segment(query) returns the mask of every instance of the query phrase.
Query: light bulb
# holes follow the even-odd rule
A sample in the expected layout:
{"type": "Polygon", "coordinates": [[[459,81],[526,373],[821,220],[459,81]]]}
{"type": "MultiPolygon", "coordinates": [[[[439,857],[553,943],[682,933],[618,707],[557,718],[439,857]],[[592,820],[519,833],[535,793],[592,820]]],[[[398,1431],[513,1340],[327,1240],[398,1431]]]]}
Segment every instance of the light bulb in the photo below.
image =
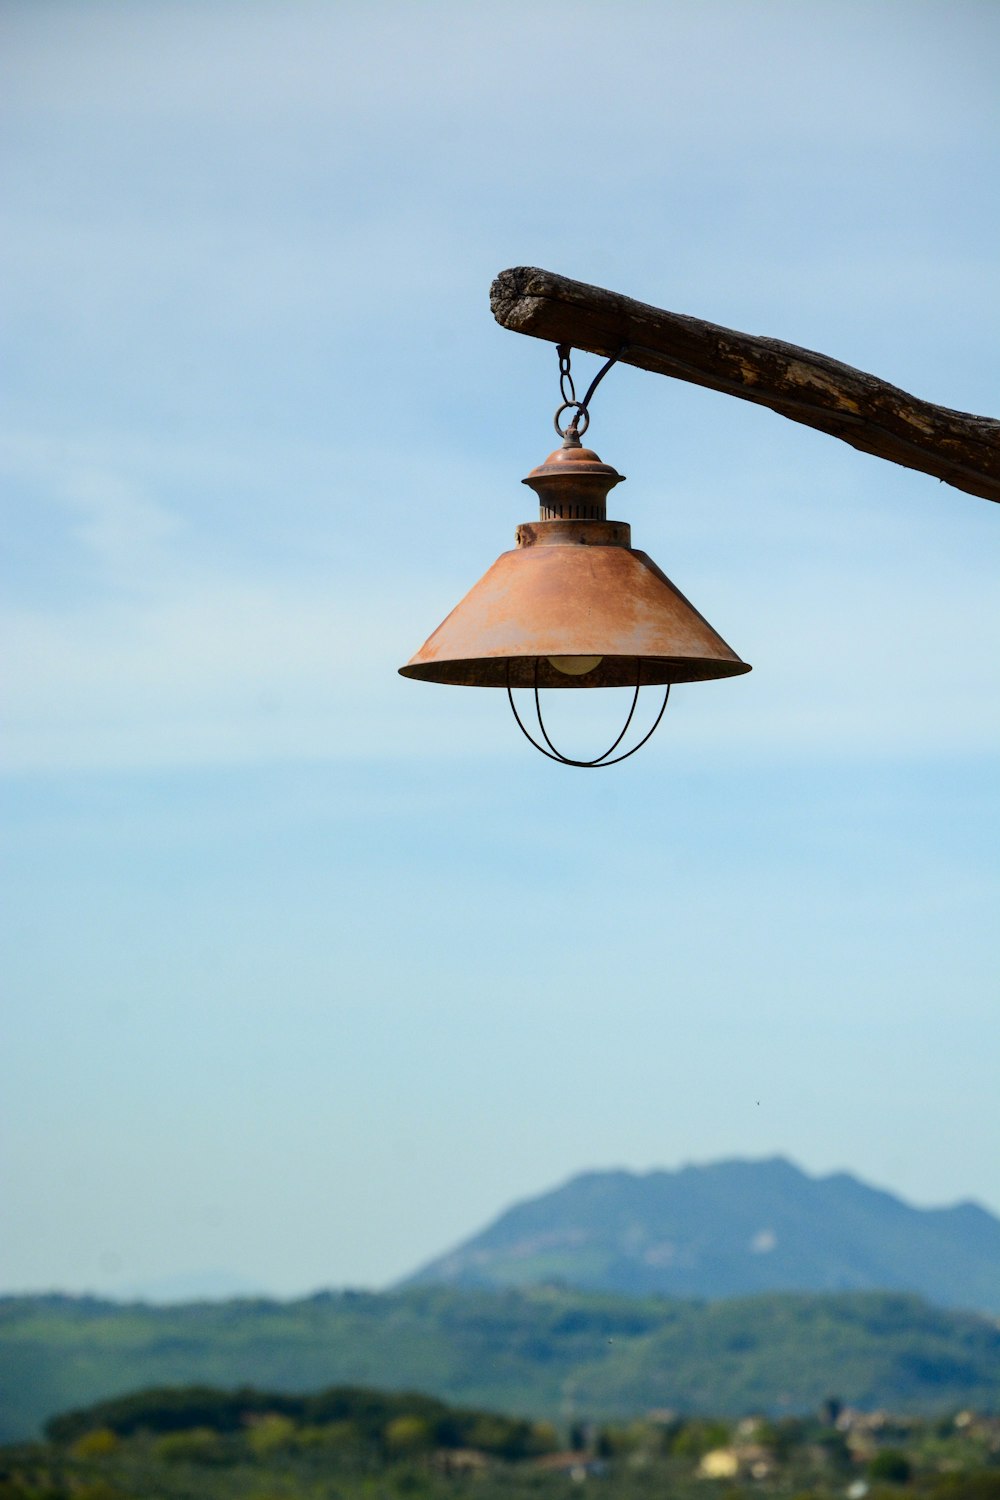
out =
{"type": "Polygon", "coordinates": [[[598,666],[603,660],[603,656],[591,655],[570,655],[568,656],[550,656],[546,659],[555,670],[565,675],[580,676],[587,674],[598,666]]]}

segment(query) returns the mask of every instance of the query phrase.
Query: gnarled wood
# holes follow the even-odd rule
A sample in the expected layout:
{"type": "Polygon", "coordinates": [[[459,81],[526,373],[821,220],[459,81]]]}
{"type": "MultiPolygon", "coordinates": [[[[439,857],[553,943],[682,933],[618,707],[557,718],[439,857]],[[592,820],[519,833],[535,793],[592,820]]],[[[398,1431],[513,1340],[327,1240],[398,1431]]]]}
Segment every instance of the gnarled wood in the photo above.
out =
{"type": "Polygon", "coordinates": [[[766,406],[784,416],[827,433],[873,455],[928,474],[969,493],[1000,502],[1000,421],[947,409],[917,398],[873,376],[820,354],[777,340],[754,336],[661,309],[536,268],[520,267],[502,271],[491,288],[491,307],[498,322],[507,329],[607,357],[623,349],[621,361],[646,370],[691,382],[766,406]]]}

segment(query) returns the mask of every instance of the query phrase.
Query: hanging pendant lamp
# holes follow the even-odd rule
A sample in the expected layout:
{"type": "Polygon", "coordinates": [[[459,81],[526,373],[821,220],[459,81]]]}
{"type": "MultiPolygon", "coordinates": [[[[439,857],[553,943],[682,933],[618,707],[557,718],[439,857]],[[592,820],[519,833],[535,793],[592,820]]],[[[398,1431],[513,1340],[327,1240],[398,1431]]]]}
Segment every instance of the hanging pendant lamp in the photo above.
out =
{"type": "Polygon", "coordinates": [[[606,519],[606,496],[624,477],[579,441],[589,422],[586,404],[569,400],[556,413],[556,425],[564,443],[522,481],[539,495],[540,519],[517,527],[515,549],[502,554],[400,671],[404,677],[440,683],[506,689],[520,727],[542,753],[572,765],[605,765],[623,739],[624,730],[607,753],[593,761],[574,760],[554,749],[542,723],[539,693],[542,689],[632,688],[634,695],[630,723],[640,688],[651,685],[669,685],[739,675],[750,670],[646,554],[632,548],[630,525],[606,519]],[[545,748],[528,733],[516,709],[514,688],[532,689],[545,748]],[[568,406],[577,413],[565,432],[558,419],[568,406]]]}

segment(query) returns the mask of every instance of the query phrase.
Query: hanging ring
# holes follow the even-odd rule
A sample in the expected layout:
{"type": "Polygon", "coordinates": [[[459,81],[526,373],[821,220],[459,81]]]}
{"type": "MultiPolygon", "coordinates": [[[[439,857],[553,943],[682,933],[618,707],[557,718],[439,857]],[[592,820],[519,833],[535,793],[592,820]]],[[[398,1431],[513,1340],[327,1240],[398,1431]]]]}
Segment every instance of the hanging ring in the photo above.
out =
{"type": "Polygon", "coordinates": [[[555,413],[554,422],[555,429],[560,436],[565,439],[572,433],[579,436],[586,432],[590,422],[589,412],[581,401],[564,401],[555,413]],[[577,416],[573,418],[566,430],[560,426],[559,419],[563,412],[575,408],[577,412],[577,416]]]}

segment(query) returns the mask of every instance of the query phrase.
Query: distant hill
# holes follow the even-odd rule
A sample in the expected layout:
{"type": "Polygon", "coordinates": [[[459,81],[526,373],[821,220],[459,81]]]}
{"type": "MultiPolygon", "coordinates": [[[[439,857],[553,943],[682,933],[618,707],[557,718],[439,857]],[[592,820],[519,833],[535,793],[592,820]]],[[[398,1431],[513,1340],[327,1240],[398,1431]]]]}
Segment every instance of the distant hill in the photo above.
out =
{"type": "Polygon", "coordinates": [[[560,1188],[510,1208],[485,1230],[417,1272],[404,1285],[439,1283],[463,1287],[516,1287],[550,1283],[636,1296],[653,1294],[716,1299],[775,1291],[895,1290],[915,1293],[943,1306],[1000,1314],[1000,1220],[971,1202],[944,1209],[917,1209],[844,1173],[814,1179],[783,1158],[760,1161],[732,1161],[640,1175],[625,1171],[590,1172],[576,1177],[560,1188]]]}
{"type": "Polygon", "coordinates": [[[297,1393],[343,1384],[421,1391],[458,1404],[541,1418],[564,1417],[571,1399],[575,1416],[597,1419],[626,1418],[665,1406],[684,1413],[808,1412],[832,1394],[854,1405],[930,1414],[958,1408],[1000,1411],[1000,1327],[995,1320],[934,1308],[916,1298],[894,1294],[774,1295],[706,1304],[650,1298],[634,1299],[555,1288],[495,1291],[459,1290],[435,1286],[394,1293],[326,1293],[288,1304],[262,1300],[171,1306],[125,1305],[59,1296],[0,1299],[0,1442],[36,1435],[47,1417],[153,1386],[255,1387],[297,1393]]]}

